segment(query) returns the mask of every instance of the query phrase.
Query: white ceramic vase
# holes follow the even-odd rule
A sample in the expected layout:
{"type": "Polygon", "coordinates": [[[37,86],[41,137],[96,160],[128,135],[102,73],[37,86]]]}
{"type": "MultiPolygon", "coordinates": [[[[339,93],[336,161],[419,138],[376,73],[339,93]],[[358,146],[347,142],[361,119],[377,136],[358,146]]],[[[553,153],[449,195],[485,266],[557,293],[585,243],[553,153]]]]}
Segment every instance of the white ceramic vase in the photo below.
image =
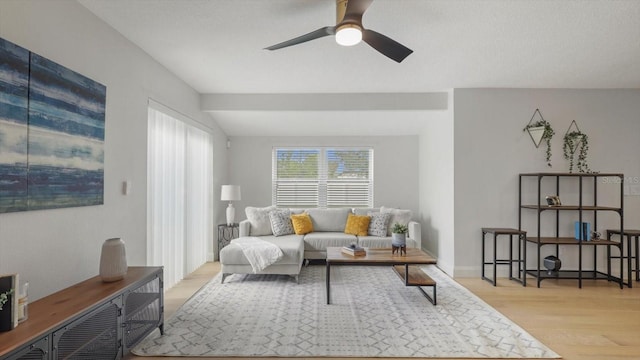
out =
{"type": "Polygon", "coordinates": [[[406,234],[392,233],[392,246],[401,247],[407,246],[406,245],[406,234]]]}
{"type": "Polygon", "coordinates": [[[104,282],[112,282],[122,280],[127,271],[127,265],[125,248],[125,244],[121,238],[106,239],[102,246],[102,250],[100,260],[100,268],[99,270],[100,276],[104,282]]]}

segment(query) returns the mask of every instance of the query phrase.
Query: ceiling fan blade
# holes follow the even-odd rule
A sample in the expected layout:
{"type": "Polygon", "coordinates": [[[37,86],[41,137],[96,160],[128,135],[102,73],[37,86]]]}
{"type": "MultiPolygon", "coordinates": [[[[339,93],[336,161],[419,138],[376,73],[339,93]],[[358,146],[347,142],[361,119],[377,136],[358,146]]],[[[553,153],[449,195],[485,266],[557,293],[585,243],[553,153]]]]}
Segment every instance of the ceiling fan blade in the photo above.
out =
{"type": "Polygon", "coordinates": [[[384,55],[399,63],[403,61],[403,60],[414,51],[386,36],[371,30],[365,29],[363,32],[363,40],[372,47],[384,55]]]}
{"type": "Polygon", "coordinates": [[[327,26],[298,37],[280,43],[264,48],[267,50],[275,50],[290,46],[295,45],[320,38],[326,36],[331,35],[335,35],[335,26],[327,26]]]}
{"type": "Polygon", "coordinates": [[[374,0],[348,0],[347,5],[345,12],[344,18],[341,23],[355,23],[361,25],[362,23],[362,18],[365,11],[366,11],[373,1],[374,0]]]}

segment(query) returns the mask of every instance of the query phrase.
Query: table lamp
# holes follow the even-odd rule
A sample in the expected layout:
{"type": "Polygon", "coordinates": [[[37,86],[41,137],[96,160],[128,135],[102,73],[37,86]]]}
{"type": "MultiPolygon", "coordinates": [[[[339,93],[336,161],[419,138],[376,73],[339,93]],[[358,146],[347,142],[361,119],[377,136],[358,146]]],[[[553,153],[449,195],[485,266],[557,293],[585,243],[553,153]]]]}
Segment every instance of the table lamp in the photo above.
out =
{"type": "Polygon", "coordinates": [[[233,225],[235,218],[235,209],[231,201],[237,201],[241,200],[241,191],[239,185],[222,185],[221,194],[221,201],[229,201],[229,204],[226,210],[227,225],[233,225]]]}

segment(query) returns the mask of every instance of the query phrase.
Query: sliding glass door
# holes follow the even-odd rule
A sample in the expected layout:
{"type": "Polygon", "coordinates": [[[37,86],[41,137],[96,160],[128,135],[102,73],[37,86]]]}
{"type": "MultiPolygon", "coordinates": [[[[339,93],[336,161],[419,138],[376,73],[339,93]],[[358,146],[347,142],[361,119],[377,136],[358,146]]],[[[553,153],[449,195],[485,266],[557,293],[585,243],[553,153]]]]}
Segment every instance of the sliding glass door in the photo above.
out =
{"type": "Polygon", "coordinates": [[[148,191],[147,224],[147,265],[164,266],[165,289],[169,288],[179,281],[187,274],[193,271],[206,262],[207,246],[212,236],[212,138],[210,134],[189,123],[187,119],[178,119],[179,115],[157,105],[149,107],[148,120],[148,156],[147,187],[148,191]]]}

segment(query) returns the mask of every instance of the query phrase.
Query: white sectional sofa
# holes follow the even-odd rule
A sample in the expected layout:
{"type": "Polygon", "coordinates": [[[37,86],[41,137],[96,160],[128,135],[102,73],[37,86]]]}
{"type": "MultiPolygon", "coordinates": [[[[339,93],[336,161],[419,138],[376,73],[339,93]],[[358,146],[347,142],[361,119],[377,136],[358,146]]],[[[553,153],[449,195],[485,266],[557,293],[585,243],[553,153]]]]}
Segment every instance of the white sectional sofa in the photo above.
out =
{"type": "MultiPolygon", "coordinates": [[[[273,206],[263,208],[247,207],[245,211],[247,215],[247,219],[240,222],[239,237],[257,237],[279,246],[285,255],[278,262],[264,269],[261,273],[276,274],[285,274],[297,277],[304,260],[319,259],[326,259],[326,248],[346,246],[356,243],[362,247],[375,248],[391,248],[391,227],[397,222],[408,225],[407,247],[421,248],[421,228],[418,222],[411,220],[411,211],[384,207],[378,208],[343,208],[321,209],[317,208],[303,209],[277,209],[273,206]],[[280,235],[277,230],[275,236],[269,214],[275,211],[284,211],[294,214],[308,213],[313,226],[313,231],[303,235],[289,234],[280,235]],[[369,234],[360,236],[344,233],[348,218],[350,213],[356,215],[369,215],[387,218],[386,231],[377,228],[368,230],[376,232],[378,236],[369,234]]],[[[229,274],[237,273],[248,274],[253,273],[251,266],[239,248],[232,243],[220,251],[220,260],[222,267],[223,280],[229,274]]]]}

